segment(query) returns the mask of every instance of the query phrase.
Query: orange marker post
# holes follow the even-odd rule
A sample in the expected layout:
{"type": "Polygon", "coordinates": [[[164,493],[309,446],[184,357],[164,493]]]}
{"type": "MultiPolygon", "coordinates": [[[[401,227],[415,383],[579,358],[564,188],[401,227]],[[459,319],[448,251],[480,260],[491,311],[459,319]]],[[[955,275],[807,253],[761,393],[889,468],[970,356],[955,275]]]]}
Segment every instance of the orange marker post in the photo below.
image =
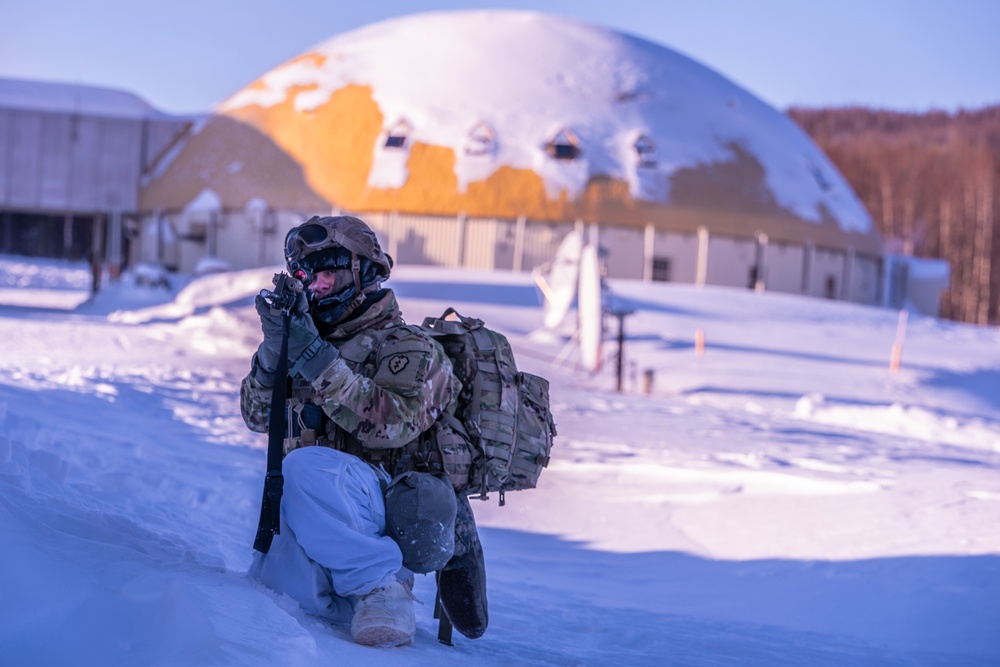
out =
{"type": "Polygon", "coordinates": [[[697,329],[695,333],[695,351],[697,356],[703,356],[705,351],[705,335],[703,329],[697,329]]]}
{"type": "Polygon", "coordinates": [[[889,369],[893,373],[897,373],[901,365],[901,358],[907,323],[908,315],[908,311],[904,310],[900,310],[897,326],[896,338],[892,346],[889,369]]]}

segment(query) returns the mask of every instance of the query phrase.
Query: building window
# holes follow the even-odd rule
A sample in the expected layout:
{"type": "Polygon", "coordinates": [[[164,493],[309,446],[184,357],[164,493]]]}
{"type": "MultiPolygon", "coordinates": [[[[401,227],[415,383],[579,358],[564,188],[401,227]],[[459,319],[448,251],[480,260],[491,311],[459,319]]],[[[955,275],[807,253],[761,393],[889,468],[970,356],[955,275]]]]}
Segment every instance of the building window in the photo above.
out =
{"type": "Polygon", "coordinates": [[[550,156],[558,160],[574,160],[581,154],[581,150],[579,146],[579,141],[574,133],[568,129],[563,129],[547,144],[546,149],[550,156]]]}
{"type": "Polygon", "coordinates": [[[484,122],[479,122],[470,131],[467,138],[465,146],[465,153],[469,155],[489,155],[495,153],[496,143],[496,136],[495,132],[491,126],[484,122]]]}
{"type": "Polygon", "coordinates": [[[660,282],[669,282],[671,279],[671,263],[669,258],[659,257],[654,257],[652,261],[652,280],[660,282]]]}
{"type": "Polygon", "coordinates": [[[636,153],[639,168],[655,168],[657,165],[657,157],[655,145],[650,138],[645,135],[640,135],[634,144],[634,149],[636,153]]]}
{"type": "Polygon", "coordinates": [[[384,147],[401,149],[405,147],[412,128],[406,120],[400,120],[387,131],[384,147]]]}

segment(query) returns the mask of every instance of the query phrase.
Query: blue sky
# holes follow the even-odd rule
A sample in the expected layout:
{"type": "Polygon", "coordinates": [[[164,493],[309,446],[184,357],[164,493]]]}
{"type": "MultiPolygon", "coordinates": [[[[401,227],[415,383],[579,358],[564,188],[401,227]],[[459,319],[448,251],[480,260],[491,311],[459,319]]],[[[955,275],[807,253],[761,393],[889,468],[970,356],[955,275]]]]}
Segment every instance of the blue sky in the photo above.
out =
{"type": "Polygon", "coordinates": [[[462,1],[206,0],[0,0],[0,21],[5,36],[0,42],[0,76],[105,86],[129,90],[166,112],[199,112],[207,110],[275,66],[336,34],[392,17],[426,11],[492,7],[528,9],[573,17],[643,37],[695,58],[776,107],[858,105],[909,111],[970,109],[1000,103],[1000,0],[561,0],[498,3],[462,1]]]}

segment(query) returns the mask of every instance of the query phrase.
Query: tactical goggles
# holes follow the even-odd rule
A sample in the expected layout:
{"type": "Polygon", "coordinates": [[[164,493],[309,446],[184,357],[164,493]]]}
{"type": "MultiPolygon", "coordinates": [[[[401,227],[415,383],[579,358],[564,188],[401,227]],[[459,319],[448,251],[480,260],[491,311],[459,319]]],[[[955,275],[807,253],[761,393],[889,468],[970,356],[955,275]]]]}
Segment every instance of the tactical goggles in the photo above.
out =
{"type": "Polygon", "coordinates": [[[300,257],[327,246],[330,238],[329,232],[326,227],[316,224],[307,224],[289,233],[285,245],[285,258],[300,257]]]}

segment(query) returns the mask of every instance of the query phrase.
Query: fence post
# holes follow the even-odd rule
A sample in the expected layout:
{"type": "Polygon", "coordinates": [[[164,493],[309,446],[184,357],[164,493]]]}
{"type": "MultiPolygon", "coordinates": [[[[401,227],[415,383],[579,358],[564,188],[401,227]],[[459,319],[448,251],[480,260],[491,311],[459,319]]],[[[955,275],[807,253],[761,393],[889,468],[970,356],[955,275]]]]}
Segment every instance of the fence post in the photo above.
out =
{"type": "Polygon", "coordinates": [[[515,232],[514,253],[512,271],[519,272],[523,270],[523,259],[525,242],[526,228],[526,217],[522,214],[517,217],[515,228],[515,232]]]}

